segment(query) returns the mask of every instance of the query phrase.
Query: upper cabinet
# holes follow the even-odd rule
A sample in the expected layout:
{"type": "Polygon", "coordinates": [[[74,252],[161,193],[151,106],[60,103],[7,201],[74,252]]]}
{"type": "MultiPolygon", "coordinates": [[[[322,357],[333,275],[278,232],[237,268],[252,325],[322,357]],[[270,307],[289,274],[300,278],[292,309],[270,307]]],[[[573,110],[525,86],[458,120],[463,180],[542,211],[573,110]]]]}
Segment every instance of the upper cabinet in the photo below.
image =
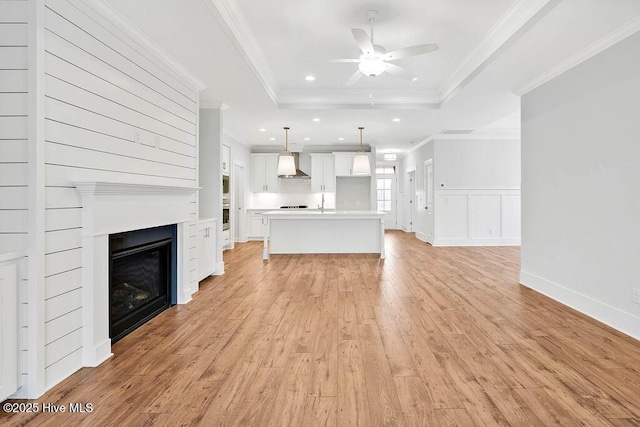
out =
{"type": "Polygon", "coordinates": [[[336,175],[335,170],[335,160],[333,154],[311,154],[311,186],[312,192],[335,192],[336,188],[336,183],[335,179],[336,175]]]}
{"type": "Polygon", "coordinates": [[[278,184],[277,167],[279,154],[275,153],[254,153],[250,155],[252,160],[251,179],[252,184],[251,191],[254,192],[278,192],[278,184]]]}
{"type": "MultiPolygon", "coordinates": [[[[353,162],[353,158],[358,153],[333,153],[335,160],[335,176],[354,176],[352,172],[353,162]]],[[[366,152],[370,159],[371,154],[366,152]]],[[[370,176],[368,175],[354,175],[357,176],[370,176]]]]}
{"type": "Polygon", "coordinates": [[[231,159],[230,150],[231,152],[230,147],[226,145],[222,145],[222,173],[228,175],[230,172],[230,157],[231,159]]]}

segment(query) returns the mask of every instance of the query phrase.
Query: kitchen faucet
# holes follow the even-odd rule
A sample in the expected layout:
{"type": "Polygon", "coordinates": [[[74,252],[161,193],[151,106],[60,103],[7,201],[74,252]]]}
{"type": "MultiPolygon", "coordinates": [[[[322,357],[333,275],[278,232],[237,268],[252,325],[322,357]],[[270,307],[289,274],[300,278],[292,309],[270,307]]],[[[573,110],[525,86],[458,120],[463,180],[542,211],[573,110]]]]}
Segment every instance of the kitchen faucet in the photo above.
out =
{"type": "Polygon", "coordinates": [[[325,207],[324,209],[325,200],[324,193],[322,193],[321,201],[321,205],[318,205],[319,208],[321,212],[324,212],[325,207]]]}

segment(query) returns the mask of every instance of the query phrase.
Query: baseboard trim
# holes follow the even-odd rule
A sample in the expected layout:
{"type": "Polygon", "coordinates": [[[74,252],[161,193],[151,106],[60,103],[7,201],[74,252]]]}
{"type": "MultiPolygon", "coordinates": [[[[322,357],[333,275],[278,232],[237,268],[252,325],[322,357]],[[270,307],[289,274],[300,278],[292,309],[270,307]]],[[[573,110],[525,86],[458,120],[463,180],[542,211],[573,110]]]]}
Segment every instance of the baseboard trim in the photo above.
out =
{"type": "Polygon", "coordinates": [[[520,270],[520,283],[525,286],[578,311],[635,339],[640,340],[640,317],[634,315],[599,301],[558,284],[528,272],[520,270]]]}
{"type": "Polygon", "coordinates": [[[433,247],[443,247],[466,246],[521,246],[521,239],[465,239],[467,238],[460,239],[456,239],[436,238],[433,243],[433,247]]]}
{"type": "Polygon", "coordinates": [[[422,241],[426,243],[427,241],[427,237],[425,233],[416,231],[415,233],[416,237],[417,238],[422,241]]]}

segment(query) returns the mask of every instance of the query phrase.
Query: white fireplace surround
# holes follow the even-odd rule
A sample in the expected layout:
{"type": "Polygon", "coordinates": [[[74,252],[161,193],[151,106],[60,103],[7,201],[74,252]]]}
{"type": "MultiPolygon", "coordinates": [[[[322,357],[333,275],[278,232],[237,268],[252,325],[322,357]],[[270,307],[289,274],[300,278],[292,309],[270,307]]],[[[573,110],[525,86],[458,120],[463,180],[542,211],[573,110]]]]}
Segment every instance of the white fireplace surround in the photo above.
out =
{"type": "Polygon", "coordinates": [[[100,182],[79,182],[74,184],[82,198],[82,216],[83,220],[82,237],[83,341],[83,365],[90,367],[98,366],[112,355],[109,333],[109,234],[124,232],[166,225],[177,224],[177,304],[185,304],[191,300],[191,295],[198,289],[191,289],[188,267],[189,253],[188,222],[194,220],[190,215],[193,209],[191,202],[199,187],[186,187],[100,182]]]}

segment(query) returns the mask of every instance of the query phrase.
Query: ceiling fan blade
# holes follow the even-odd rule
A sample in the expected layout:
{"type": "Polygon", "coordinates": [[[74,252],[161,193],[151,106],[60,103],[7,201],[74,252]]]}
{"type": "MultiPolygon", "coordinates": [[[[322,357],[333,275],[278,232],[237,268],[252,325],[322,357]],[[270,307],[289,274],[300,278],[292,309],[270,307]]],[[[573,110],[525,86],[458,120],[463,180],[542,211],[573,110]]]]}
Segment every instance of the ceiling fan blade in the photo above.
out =
{"type": "Polygon", "coordinates": [[[403,68],[393,64],[388,63],[386,64],[387,66],[386,71],[395,76],[403,78],[408,80],[413,81],[417,79],[417,76],[411,72],[403,68]]]}
{"type": "Polygon", "coordinates": [[[439,49],[438,45],[434,43],[429,44],[425,44],[402,48],[387,53],[383,56],[383,60],[387,61],[400,59],[424,54],[429,53],[435,51],[439,49]]]}
{"type": "Polygon", "coordinates": [[[370,54],[374,53],[374,48],[370,38],[364,30],[360,29],[352,29],[351,31],[356,42],[361,51],[366,54],[370,54]]]}
{"type": "Polygon", "coordinates": [[[362,73],[358,70],[356,70],[352,76],[347,80],[346,84],[347,86],[351,86],[357,82],[362,76],[362,73]]]}

